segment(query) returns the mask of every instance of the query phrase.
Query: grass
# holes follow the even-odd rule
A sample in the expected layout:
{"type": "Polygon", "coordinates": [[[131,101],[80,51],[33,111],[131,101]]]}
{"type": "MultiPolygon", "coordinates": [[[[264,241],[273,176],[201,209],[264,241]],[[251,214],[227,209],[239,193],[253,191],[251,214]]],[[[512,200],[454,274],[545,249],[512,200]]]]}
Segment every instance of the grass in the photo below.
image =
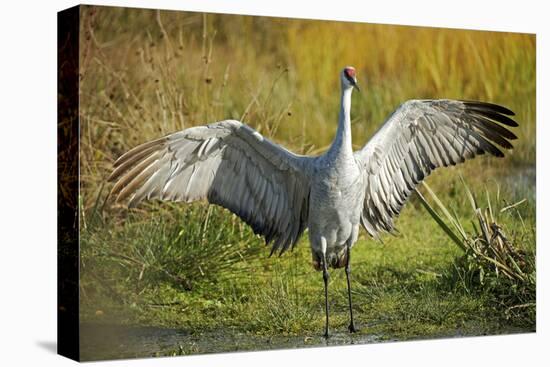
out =
{"type": "MultiPolygon", "coordinates": [[[[353,143],[359,149],[397,105],[410,98],[446,98],[475,99],[504,104],[517,113],[516,148],[502,160],[481,157],[462,166],[436,171],[427,181],[460,224],[477,220],[459,177],[464,177],[472,192],[489,196],[496,208],[526,200],[499,216],[499,223],[510,240],[528,250],[529,262],[535,259],[535,39],[532,35],[267,18],[98,7],[85,7],[82,12],[81,67],[81,322],[148,325],[187,330],[202,336],[217,330],[272,338],[280,335],[314,337],[320,335],[324,322],[322,277],[312,269],[307,233],[292,253],[270,259],[261,239],[240,221],[221,208],[197,204],[148,203],[131,212],[123,208],[101,208],[109,187],[105,182],[115,158],[137,144],[177,130],[227,118],[242,119],[268,137],[301,154],[319,154],[329,145],[335,132],[338,107],[338,72],[346,63],[356,67],[363,94],[354,94],[352,117],[353,143]]],[[[413,194],[397,222],[400,236],[385,236],[381,244],[362,235],[354,248],[352,264],[355,313],[361,336],[374,335],[381,340],[534,331],[534,309],[500,301],[504,288],[487,287],[468,280],[464,252],[449,238],[413,194]]],[[[348,322],[345,273],[332,270],[330,288],[331,330],[345,332],[348,322]]],[[[204,352],[191,345],[169,347],[163,355],[204,352]]],[[[469,237],[475,236],[465,223],[469,237]]]]}
{"type": "MultiPolygon", "coordinates": [[[[110,254],[103,256],[83,253],[83,320],[102,323],[123,322],[185,329],[197,334],[206,333],[221,329],[238,331],[260,336],[281,335],[304,335],[314,337],[322,330],[324,320],[322,276],[309,266],[310,256],[307,239],[303,239],[294,252],[275,259],[267,259],[268,249],[263,247],[263,242],[244,226],[242,235],[237,231],[227,236],[226,241],[238,243],[238,250],[244,254],[243,259],[220,271],[208,274],[186,265],[185,259],[176,257],[169,261],[159,259],[143,270],[142,265],[110,254]],[[193,280],[188,288],[164,272],[173,266],[178,270],[173,270],[179,277],[193,280]]],[[[353,281],[355,314],[363,335],[377,335],[384,339],[403,339],[463,334],[472,335],[534,329],[534,320],[507,314],[509,307],[496,303],[493,291],[464,283],[457,268],[462,255],[427,213],[411,205],[404,211],[400,221],[401,235],[382,244],[362,238],[354,248],[353,281]]],[[[86,233],[83,237],[83,250],[101,243],[110,251],[120,243],[112,238],[124,237],[125,254],[145,252],[151,239],[131,227],[137,225],[164,244],[164,233],[183,227],[179,217],[172,218],[163,213],[161,230],[155,221],[156,213],[137,223],[133,221],[122,226],[113,226],[107,233],[102,225],[96,235],[105,239],[100,240],[86,233]]],[[[330,285],[331,327],[334,332],[346,330],[348,318],[344,272],[333,271],[330,285]]],[[[217,223],[219,227],[230,227],[233,218],[220,209],[213,209],[226,221],[217,223]]],[[[156,248],[153,252],[163,255],[170,251],[156,248]]],[[[216,246],[216,242],[204,242],[206,248],[216,246]]],[[[533,246],[534,240],[530,238],[528,243],[533,246]]]]}
{"type": "Polygon", "coordinates": [[[535,325],[536,319],[535,309],[536,305],[536,268],[534,238],[535,233],[532,229],[525,226],[520,211],[516,208],[524,203],[526,199],[511,204],[499,203],[499,192],[497,192],[496,205],[492,200],[491,195],[486,191],[486,203],[484,208],[465,183],[465,191],[470,201],[475,220],[471,220],[472,232],[468,233],[466,226],[462,224],[456,215],[452,215],[448,209],[425,182],[425,188],[442,214],[438,213],[426,200],[423,195],[419,194],[422,204],[447,235],[463,252],[463,256],[458,259],[453,279],[459,279],[464,288],[468,290],[484,290],[493,295],[495,302],[504,309],[506,316],[525,320],[526,323],[535,325]],[[507,236],[503,227],[498,222],[509,210],[522,224],[517,228],[512,228],[512,238],[507,236]]]}

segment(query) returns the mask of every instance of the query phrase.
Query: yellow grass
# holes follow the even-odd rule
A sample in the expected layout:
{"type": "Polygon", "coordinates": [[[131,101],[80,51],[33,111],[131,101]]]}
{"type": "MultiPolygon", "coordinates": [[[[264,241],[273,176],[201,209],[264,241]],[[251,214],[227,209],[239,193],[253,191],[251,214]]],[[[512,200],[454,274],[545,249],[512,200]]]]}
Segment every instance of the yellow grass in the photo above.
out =
{"type": "Polygon", "coordinates": [[[519,123],[517,148],[506,162],[514,164],[533,164],[535,157],[535,39],[534,35],[322,21],[303,20],[98,7],[85,7],[82,16],[81,82],[82,166],[84,202],[86,208],[92,206],[100,186],[110,169],[112,161],[124,151],[142,142],[183,128],[229,118],[241,119],[275,140],[301,153],[319,153],[330,144],[335,131],[339,99],[338,73],[344,65],[355,65],[363,92],[354,96],[352,115],[355,148],[360,148],[383,121],[401,102],[413,98],[449,98],[482,100],[503,104],[516,112],[519,123]]]}

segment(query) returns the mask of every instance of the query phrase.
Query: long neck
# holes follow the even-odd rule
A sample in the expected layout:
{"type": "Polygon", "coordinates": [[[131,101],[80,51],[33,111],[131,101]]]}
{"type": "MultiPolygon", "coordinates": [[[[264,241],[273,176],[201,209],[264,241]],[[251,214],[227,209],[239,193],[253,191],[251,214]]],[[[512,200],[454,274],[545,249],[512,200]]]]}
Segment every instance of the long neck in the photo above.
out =
{"type": "Polygon", "coordinates": [[[339,156],[353,155],[352,146],[351,121],[350,113],[351,107],[351,97],[353,88],[343,88],[341,96],[341,106],[339,116],[339,122],[336,136],[329,151],[329,154],[339,156]]]}

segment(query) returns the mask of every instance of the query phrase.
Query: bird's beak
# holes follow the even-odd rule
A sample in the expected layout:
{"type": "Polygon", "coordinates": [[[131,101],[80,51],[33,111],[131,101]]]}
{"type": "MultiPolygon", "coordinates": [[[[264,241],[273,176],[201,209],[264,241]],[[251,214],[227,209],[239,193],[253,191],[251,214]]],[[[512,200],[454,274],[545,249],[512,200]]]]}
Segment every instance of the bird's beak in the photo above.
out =
{"type": "Polygon", "coordinates": [[[353,87],[357,89],[358,92],[362,92],[361,91],[358,85],[356,80],[353,80],[353,87]]]}

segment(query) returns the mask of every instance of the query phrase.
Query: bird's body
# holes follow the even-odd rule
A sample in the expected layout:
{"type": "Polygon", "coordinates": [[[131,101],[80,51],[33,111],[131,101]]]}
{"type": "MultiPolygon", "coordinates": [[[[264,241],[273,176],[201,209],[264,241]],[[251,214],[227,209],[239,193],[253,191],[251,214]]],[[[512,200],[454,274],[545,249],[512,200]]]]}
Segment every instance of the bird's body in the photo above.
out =
{"type": "Polygon", "coordinates": [[[272,246],[271,253],[282,253],[296,244],[304,230],[308,228],[314,268],[324,271],[326,322],[325,333],[328,337],[328,268],[346,268],[349,307],[351,319],[349,330],[355,331],[351,298],[350,271],[351,248],[357,240],[361,225],[374,239],[381,233],[394,231],[393,222],[417,184],[436,168],[456,164],[486,152],[499,157],[504,155],[497,146],[512,149],[510,142],[517,137],[502,125],[518,126],[509,116],[514,113],[502,106],[481,102],[446,100],[413,100],[403,103],[388,119],[369,142],[359,151],[352,151],[351,120],[351,94],[356,85],[355,69],[347,66],[341,73],[341,105],[337,133],[329,150],[316,158],[297,155],[270,141],[248,126],[238,121],[228,120],[184,130],[138,146],[119,158],[109,179],[116,182],[109,195],[117,201],[129,200],[130,207],[145,199],[156,199],[189,202],[203,200],[225,207],[245,221],[272,246]]]}
{"type": "Polygon", "coordinates": [[[348,154],[334,155],[328,154],[320,157],[315,163],[310,190],[310,205],[308,221],[309,235],[311,245],[314,267],[320,270],[323,256],[323,246],[327,246],[325,250],[328,265],[335,268],[343,267],[345,263],[345,254],[346,244],[353,245],[356,241],[359,233],[360,219],[365,192],[364,187],[364,176],[361,171],[353,156],[348,154]]]}

